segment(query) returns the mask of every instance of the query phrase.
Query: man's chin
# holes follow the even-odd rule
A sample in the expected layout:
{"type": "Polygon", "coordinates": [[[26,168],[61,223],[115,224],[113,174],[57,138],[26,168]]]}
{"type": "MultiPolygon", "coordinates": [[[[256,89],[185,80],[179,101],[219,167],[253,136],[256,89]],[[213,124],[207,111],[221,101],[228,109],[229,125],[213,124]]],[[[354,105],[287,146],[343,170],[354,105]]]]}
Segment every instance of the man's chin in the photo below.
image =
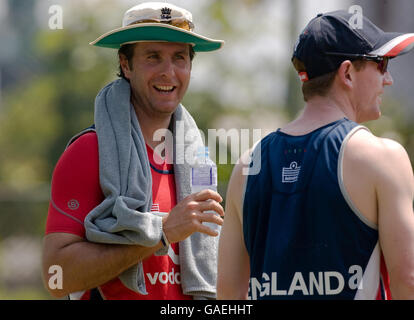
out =
{"type": "Polygon", "coordinates": [[[179,104],[179,102],[168,102],[170,103],[165,103],[157,105],[155,109],[160,113],[162,114],[166,114],[166,115],[174,113],[177,108],[179,104]]]}
{"type": "Polygon", "coordinates": [[[358,123],[364,123],[370,121],[376,120],[380,118],[381,116],[381,111],[379,108],[375,108],[377,109],[370,111],[372,112],[367,112],[363,114],[360,114],[355,121],[358,123]]]}
{"type": "Polygon", "coordinates": [[[380,110],[379,110],[375,113],[374,113],[371,115],[370,116],[367,120],[363,121],[364,122],[378,120],[381,116],[382,114],[380,110]]]}

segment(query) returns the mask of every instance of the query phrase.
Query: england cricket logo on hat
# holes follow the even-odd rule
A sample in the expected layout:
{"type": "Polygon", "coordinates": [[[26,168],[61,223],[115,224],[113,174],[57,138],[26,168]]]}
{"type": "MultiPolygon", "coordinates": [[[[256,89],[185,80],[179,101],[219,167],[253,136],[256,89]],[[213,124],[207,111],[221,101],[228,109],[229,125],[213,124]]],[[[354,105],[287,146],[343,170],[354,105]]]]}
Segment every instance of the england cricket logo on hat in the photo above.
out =
{"type": "Polygon", "coordinates": [[[165,7],[161,9],[161,20],[171,20],[171,15],[172,9],[167,7],[165,7]]]}

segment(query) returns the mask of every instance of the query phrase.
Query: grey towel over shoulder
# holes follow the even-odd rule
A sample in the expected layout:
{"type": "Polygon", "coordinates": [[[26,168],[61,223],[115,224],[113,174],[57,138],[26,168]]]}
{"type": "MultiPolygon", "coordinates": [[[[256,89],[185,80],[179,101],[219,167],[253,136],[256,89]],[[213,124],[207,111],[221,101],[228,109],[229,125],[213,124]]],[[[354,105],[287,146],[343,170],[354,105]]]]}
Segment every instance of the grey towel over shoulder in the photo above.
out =
{"type": "MultiPolygon", "coordinates": [[[[144,139],[133,107],[130,101],[130,84],[122,78],[105,86],[98,94],[95,101],[95,122],[99,151],[99,169],[100,183],[105,199],[87,215],[84,222],[87,239],[93,242],[130,245],[134,244],[150,247],[154,246],[160,241],[162,234],[162,216],[150,212],[152,201],[152,183],[150,167],[144,139]]],[[[181,274],[181,283],[184,293],[199,298],[216,298],[217,259],[218,237],[211,237],[200,233],[196,233],[179,243],[179,251],[181,274]]],[[[190,180],[190,163],[197,147],[203,144],[199,131],[194,120],[183,106],[179,105],[172,118],[174,169],[178,202],[191,193],[190,180]]],[[[120,279],[127,288],[146,295],[144,267],[139,263],[121,274],[120,279]]],[[[209,224],[213,228],[220,232],[220,226],[209,224]]],[[[167,254],[168,250],[162,249],[157,254],[167,254]]]]}

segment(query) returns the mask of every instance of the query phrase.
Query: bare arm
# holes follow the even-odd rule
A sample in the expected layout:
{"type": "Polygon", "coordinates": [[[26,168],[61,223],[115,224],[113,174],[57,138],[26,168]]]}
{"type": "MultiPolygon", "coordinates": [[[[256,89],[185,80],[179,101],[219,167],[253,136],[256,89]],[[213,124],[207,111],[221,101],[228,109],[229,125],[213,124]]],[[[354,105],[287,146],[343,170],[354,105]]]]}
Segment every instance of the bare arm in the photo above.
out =
{"type": "Polygon", "coordinates": [[[43,277],[45,286],[53,297],[62,297],[73,292],[91,289],[96,287],[116,277],[130,267],[149,256],[162,247],[161,241],[156,247],[148,248],[135,245],[121,245],[92,243],[87,241],[79,236],[67,233],[52,233],[44,237],[43,256],[43,277]],[[49,280],[53,273],[49,275],[49,268],[53,265],[59,265],[62,269],[63,289],[49,287],[49,280]]]}
{"type": "Polygon", "coordinates": [[[384,256],[390,278],[391,295],[393,299],[414,299],[414,215],[413,210],[414,188],[414,182],[413,173],[410,161],[406,152],[402,146],[390,140],[383,140],[383,158],[387,161],[381,161],[380,172],[377,177],[376,188],[378,203],[378,219],[380,243],[384,256]]]}
{"type": "MultiPolygon", "coordinates": [[[[103,284],[115,278],[125,270],[153,254],[162,247],[161,241],[154,247],[146,247],[135,245],[121,245],[92,243],[78,236],[66,233],[51,233],[44,238],[43,257],[43,275],[45,286],[54,297],[61,297],[73,292],[87,290],[103,284]],[[48,274],[51,265],[59,265],[63,272],[63,289],[50,288],[48,284],[50,277],[54,274],[48,274]]],[[[225,213],[219,202],[223,201],[219,194],[211,190],[204,190],[199,193],[191,195],[180,202],[167,216],[163,217],[163,230],[171,243],[183,240],[195,232],[202,232],[214,236],[219,235],[201,222],[210,222],[222,225],[223,219],[217,215],[202,212],[214,209],[221,217],[225,213]]]]}
{"type": "Polygon", "coordinates": [[[228,187],[226,201],[226,216],[220,237],[219,246],[218,266],[217,295],[218,299],[247,299],[250,270],[249,257],[243,239],[242,220],[242,205],[241,201],[246,177],[242,174],[243,164],[242,160],[234,169],[228,187]]]}
{"type": "Polygon", "coordinates": [[[413,209],[414,179],[411,164],[407,154],[403,147],[396,142],[388,139],[377,138],[366,130],[360,130],[349,140],[344,158],[344,182],[352,201],[367,220],[378,227],[380,245],[390,278],[390,286],[392,298],[399,299],[414,299],[414,216],[413,209]]]}

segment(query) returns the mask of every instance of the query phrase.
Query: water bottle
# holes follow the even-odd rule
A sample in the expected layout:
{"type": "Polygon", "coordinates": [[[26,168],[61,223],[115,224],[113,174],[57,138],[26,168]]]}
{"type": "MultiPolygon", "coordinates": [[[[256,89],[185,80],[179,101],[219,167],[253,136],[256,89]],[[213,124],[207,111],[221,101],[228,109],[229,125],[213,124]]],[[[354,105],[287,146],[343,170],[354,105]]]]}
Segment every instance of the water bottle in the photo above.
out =
{"type": "Polygon", "coordinates": [[[191,175],[190,173],[191,181],[191,189],[192,193],[196,193],[206,189],[217,191],[217,167],[215,163],[209,158],[209,152],[208,147],[200,147],[198,149],[194,163],[191,167],[191,175]]]}
{"type": "MultiPolygon", "coordinates": [[[[196,193],[206,189],[210,189],[217,192],[217,167],[215,163],[209,158],[209,154],[208,147],[199,147],[194,164],[191,167],[191,171],[190,175],[191,179],[191,189],[192,193],[196,193]]],[[[221,227],[216,224],[208,222],[203,222],[203,224],[207,226],[213,230],[220,232],[221,227]]],[[[206,213],[219,214],[214,211],[208,210],[206,213]]]]}

